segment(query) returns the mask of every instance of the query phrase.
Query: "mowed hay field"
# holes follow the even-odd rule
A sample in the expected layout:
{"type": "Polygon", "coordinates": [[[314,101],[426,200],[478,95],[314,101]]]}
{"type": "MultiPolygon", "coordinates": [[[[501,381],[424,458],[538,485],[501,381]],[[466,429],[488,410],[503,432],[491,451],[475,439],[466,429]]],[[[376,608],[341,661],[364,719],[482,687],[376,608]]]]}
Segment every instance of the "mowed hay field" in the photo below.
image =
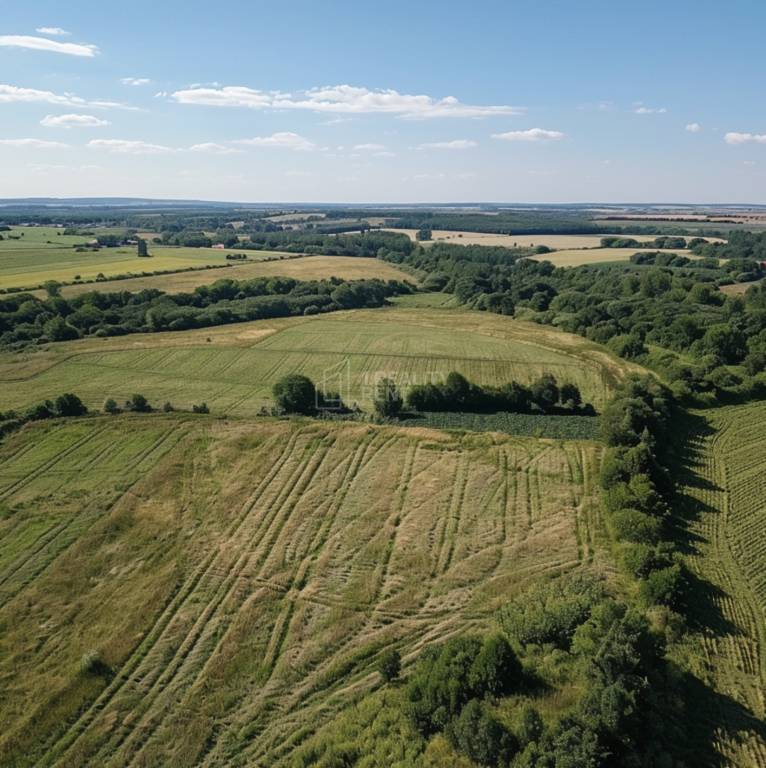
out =
{"type": "MultiPolygon", "coordinates": [[[[501,234],[437,230],[432,230],[432,241],[426,241],[421,244],[427,247],[430,243],[439,242],[445,242],[463,245],[476,245],[514,247],[529,247],[542,245],[558,249],[598,248],[602,238],[610,235],[555,234],[519,235],[512,234],[508,235],[501,234]]],[[[397,232],[407,234],[412,240],[416,240],[417,229],[395,229],[389,228],[384,231],[397,232]]],[[[632,238],[640,242],[654,240],[654,235],[619,235],[632,238]]]]}
{"type": "Polygon", "coordinates": [[[606,544],[594,494],[601,449],[597,444],[476,435],[458,438],[436,431],[297,420],[222,421],[202,416],[99,417],[34,424],[9,437],[0,450],[0,677],[13,689],[0,699],[0,764],[23,766],[275,766],[287,764],[294,749],[319,727],[381,684],[374,667],[384,648],[397,647],[408,665],[424,646],[463,632],[487,629],[498,606],[539,578],[582,567],[609,574],[606,544]]]}
{"type": "MultiPolygon", "coordinates": [[[[1,233],[7,238],[0,242],[0,288],[36,288],[46,281],[71,282],[78,276],[84,280],[94,280],[100,273],[106,277],[130,273],[156,272],[227,265],[226,255],[243,251],[149,245],[150,258],[138,258],[136,247],[132,246],[78,252],[71,246],[88,241],[92,237],[56,235],[56,228],[14,228],[11,233],[1,233]],[[8,235],[15,235],[22,231],[25,235],[18,240],[8,239],[8,235]]],[[[267,251],[257,251],[250,256],[255,260],[274,258],[275,254],[267,251]]]]}
{"type": "Polygon", "coordinates": [[[396,380],[405,391],[411,384],[443,379],[453,369],[482,384],[501,384],[513,380],[528,383],[548,371],[560,381],[579,385],[584,399],[599,408],[630,365],[607,354],[601,347],[573,335],[492,314],[438,309],[393,308],[349,311],[316,316],[260,321],[181,332],[172,332],[58,343],[28,354],[0,354],[0,376],[5,408],[22,408],[68,390],[77,393],[91,407],[100,408],[106,396],[122,401],[135,392],[144,393],[157,408],[167,401],[184,408],[205,401],[214,413],[248,416],[271,404],[271,386],[287,373],[304,373],[325,389],[340,391],[347,403],[370,409],[376,380],[385,375],[396,380]]]}
{"type": "Polygon", "coordinates": [[[685,645],[693,651],[692,670],[715,695],[702,695],[693,705],[698,715],[695,722],[708,732],[702,734],[699,743],[713,742],[717,764],[766,767],[766,565],[766,444],[762,430],[766,419],[766,403],[730,406],[691,416],[688,454],[692,457],[685,482],[686,526],[681,538],[692,546],[688,561],[699,582],[688,614],[693,633],[685,645]]]}
{"type": "MultiPolygon", "coordinates": [[[[191,292],[198,286],[211,284],[219,279],[244,280],[267,276],[289,277],[298,280],[317,280],[335,277],[347,280],[371,279],[416,281],[412,275],[386,262],[373,258],[333,256],[317,256],[293,257],[282,254],[278,256],[269,252],[269,259],[253,263],[232,264],[228,269],[185,272],[102,282],[97,284],[64,286],[61,291],[65,298],[95,290],[102,292],[119,291],[138,291],[146,289],[159,289],[168,293],[191,292]]],[[[247,251],[247,257],[257,259],[262,252],[256,251],[247,251]]]]}
{"type": "MultiPolygon", "coordinates": [[[[585,249],[564,249],[532,257],[538,261],[549,261],[558,267],[572,267],[590,264],[599,264],[615,262],[627,262],[633,254],[642,252],[635,248],[589,248],[585,249]]],[[[650,249],[654,252],[679,254],[694,259],[695,256],[684,250],[660,249],[650,249]]]]}

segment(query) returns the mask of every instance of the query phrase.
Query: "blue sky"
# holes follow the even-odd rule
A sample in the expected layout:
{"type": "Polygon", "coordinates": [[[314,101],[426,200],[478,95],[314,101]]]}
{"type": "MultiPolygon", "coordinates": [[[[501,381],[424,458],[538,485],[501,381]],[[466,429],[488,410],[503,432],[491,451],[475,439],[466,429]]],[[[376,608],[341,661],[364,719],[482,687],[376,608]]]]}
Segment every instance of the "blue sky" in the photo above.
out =
{"type": "Polygon", "coordinates": [[[0,22],[0,197],[105,195],[265,201],[392,202],[501,201],[536,202],[766,202],[766,49],[763,44],[766,3],[669,0],[662,2],[494,2],[306,2],[135,0],[125,3],[6,0],[0,22]]]}

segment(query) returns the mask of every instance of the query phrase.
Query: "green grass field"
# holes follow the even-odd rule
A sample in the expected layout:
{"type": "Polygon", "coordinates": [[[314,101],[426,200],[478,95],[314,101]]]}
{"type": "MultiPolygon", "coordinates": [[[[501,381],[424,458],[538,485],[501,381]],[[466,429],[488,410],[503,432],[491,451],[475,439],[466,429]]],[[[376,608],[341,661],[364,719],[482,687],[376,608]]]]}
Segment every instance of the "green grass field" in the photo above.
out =
{"type": "MultiPolygon", "coordinates": [[[[13,228],[12,233],[3,233],[5,238],[0,244],[0,288],[36,288],[46,281],[73,282],[78,276],[83,280],[95,280],[100,274],[106,277],[128,274],[140,275],[147,273],[227,265],[226,253],[243,253],[234,249],[229,251],[204,248],[188,248],[149,245],[151,258],[138,258],[135,247],[104,248],[96,252],[78,252],[71,246],[92,240],[91,236],[73,236],[57,235],[57,228],[47,227],[13,228]],[[24,236],[17,240],[8,238],[22,232],[24,236]]],[[[265,251],[249,252],[249,257],[256,261],[283,255],[265,251]]]]}
{"type": "Polygon", "coordinates": [[[374,666],[383,648],[398,647],[407,666],[425,644],[490,625],[496,607],[540,577],[584,567],[608,573],[602,527],[592,494],[601,451],[597,444],[478,435],[451,436],[439,431],[295,420],[221,421],[205,416],[104,416],[30,425],[0,445],[0,679],[13,682],[13,694],[0,697],[0,764],[21,766],[148,765],[288,765],[295,748],[326,722],[352,707],[381,683],[374,666]]]}
{"type": "Polygon", "coordinates": [[[609,356],[601,347],[573,335],[491,314],[453,310],[388,308],[230,325],[187,332],[139,335],[53,344],[44,349],[22,354],[0,354],[0,375],[6,408],[21,408],[68,390],[78,393],[90,407],[99,408],[108,395],[120,401],[139,391],[158,407],[167,400],[184,409],[205,400],[214,413],[249,416],[271,403],[271,387],[281,376],[298,371],[309,376],[321,387],[341,391],[347,400],[369,410],[376,381],[384,375],[396,380],[405,391],[411,384],[443,379],[450,370],[457,370],[480,384],[500,384],[513,380],[528,383],[548,371],[562,381],[579,385],[585,400],[599,408],[630,365],[609,356]]]}

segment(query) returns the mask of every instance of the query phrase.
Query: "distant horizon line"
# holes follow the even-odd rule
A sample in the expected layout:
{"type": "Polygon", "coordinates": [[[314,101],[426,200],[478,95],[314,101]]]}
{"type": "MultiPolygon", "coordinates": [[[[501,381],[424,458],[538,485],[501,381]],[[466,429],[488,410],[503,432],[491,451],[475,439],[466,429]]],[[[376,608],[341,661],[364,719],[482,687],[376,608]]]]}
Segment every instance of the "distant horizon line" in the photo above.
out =
{"type": "Polygon", "coordinates": [[[244,207],[271,207],[316,208],[327,207],[348,208],[352,207],[373,208],[405,208],[412,207],[445,208],[533,208],[537,207],[552,208],[602,208],[627,209],[635,208],[676,209],[766,209],[766,203],[742,202],[713,202],[703,203],[681,202],[612,202],[600,201],[548,202],[492,201],[404,202],[373,202],[335,201],[331,202],[286,200],[240,201],[214,200],[195,198],[159,198],[102,195],[98,196],[56,197],[46,196],[0,198],[0,207],[9,207],[22,204],[43,206],[85,204],[109,206],[118,204],[151,205],[206,205],[244,207]]]}

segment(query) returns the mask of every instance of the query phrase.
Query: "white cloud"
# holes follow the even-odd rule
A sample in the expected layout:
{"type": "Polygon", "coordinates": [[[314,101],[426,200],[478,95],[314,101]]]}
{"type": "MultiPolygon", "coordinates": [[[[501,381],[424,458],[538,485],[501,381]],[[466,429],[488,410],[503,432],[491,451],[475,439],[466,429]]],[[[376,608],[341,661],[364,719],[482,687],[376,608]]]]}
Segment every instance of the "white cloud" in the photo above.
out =
{"type": "Polygon", "coordinates": [[[32,36],[14,35],[0,35],[0,46],[14,47],[58,53],[82,57],[93,57],[100,52],[97,46],[89,44],[65,43],[44,38],[32,36]]]}
{"type": "Polygon", "coordinates": [[[102,149],[117,154],[146,155],[154,155],[171,153],[177,150],[170,147],[149,143],[142,141],[110,139],[104,139],[100,140],[91,140],[88,144],[89,148],[102,149]]]}
{"type": "Polygon", "coordinates": [[[450,141],[430,142],[419,145],[419,149],[438,149],[461,150],[472,148],[478,146],[478,142],[471,140],[460,139],[450,141]]]}
{"type": "Polygon", "coordinates": [[[69,36],[71,33],[59,27],[38,27],[35,31],[41,34],[52,36],[69,36]]]}
{"type": "Polygon", "coordinates": [[[78,127],[89,128],[106,126],[110,125],[110,122],[91,115],[81,114],[64,114],[55,116],[49,114],[41,120],[41,126],[53,128],[67,128],[78,127]]]}
{"type": "Polygon", "coordinates": [[[19,148],[46,149],[63,149],[69,146],[59,142],[42,140],[31,138],[22,138],[20,139],[0,139],[0,146],[5,146],[19,148]]]}
{"type": "Polygon", "coordinates": [[[346,85],[316,88],[296,93],[257,90],[242,86],[228,86],[220,88],[199,87],[180,90],[172,94],[172,98],[179,103],[223,107],[244,107],[254,109],[300,109],[321,112],[350,114],[383,113],[413,119],[422,119],[442,117],[485,117],[499,115],[515,115],[523,113],[523,109],[506,105],[494,106],[476,106],[464,104],[451,96],[439,99],[424,95],[406,95],[392,89],[376,90],[346,85]]]}
{"type": "Polygon", "coordinates": [[[267,137],[256,137],[249,139],[239,140],[234,143],[246,146],[263,147],[282,148],[300,151],[311,151],[317,149],[315,144],[299,134],[292,132],[277,132],[267,137]]]}
{"type": "Polygon", "coordinates": [[[384,145],[376,143],[365,143],[361,144],[354,145],[353,150],[358,151],[383,151],[387,148],[384,145]]]}
{"type": "Polygon", "coordinates": [[[692,133],[699,133],[702,129],[701,125],[697,122],[693,122],[686,125],[685,130],[692,133]]]}
{"type": "Polygon", "coordinates": [[[120,81],[123,85],[136,86],[141,86],[150,84],[152,82],[151,79],[147,78],[123,77],[120,81]]]}
{"type": "Polygon", "coordinates": [[[635,114],[645,115],[652,114],[665,114],[668,110],[664,107],[654,108],[656,107],[649,107],[641,104],[636,104],[633,110],[635,114]]]}
{"type": "Polygon", "coordinates": [[[758,134],[734,132],[727,132],[724,138],[725,142],[731,145],[738,145],[751,143],[762,144],[766,144],[766,134],[758,134]]]}
{"type": "Polygon", "coordinates": [[[0,83],[0,103],[45,103],[57,105],[82,107],[115,108],[137,111],[138,108],[116,102],[100,100],[89,101],[70,93],[58,94],[49,91],[20,87],[0,83]]]}
{"type": "Polygon", "coordinates": [[[202,153],[221,155],[235,154],[240,153],[240,150],[220,144],[212,142],[206,142],[204,143],[196,144],[190,147],[188,151],[202,153]]]}
{"type": "Polygon", "coordinates": [[[563,139],[565,135],[563,132],[538,128],[526,129],[528,130],[513,131],[496,134],[492,134],[492,138],[507,141],[541,142],[542,141],[554,141],[563,139]]]}

